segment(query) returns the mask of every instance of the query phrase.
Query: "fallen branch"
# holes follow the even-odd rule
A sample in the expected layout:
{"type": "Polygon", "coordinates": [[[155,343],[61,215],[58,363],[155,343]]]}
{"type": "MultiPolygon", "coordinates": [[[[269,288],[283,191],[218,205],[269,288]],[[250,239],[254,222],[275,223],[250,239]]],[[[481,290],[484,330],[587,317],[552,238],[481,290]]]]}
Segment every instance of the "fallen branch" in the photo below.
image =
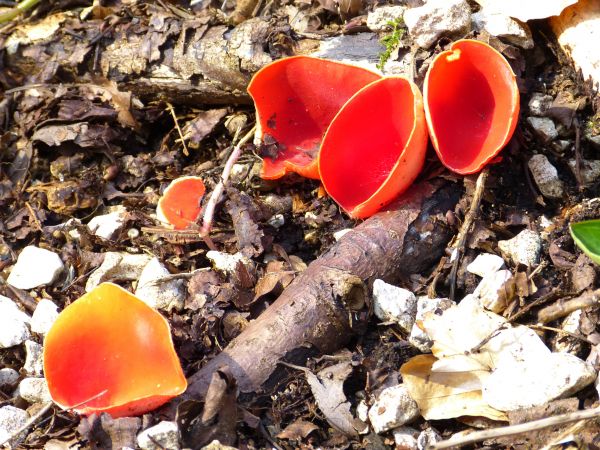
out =
{"type": "Polygon", "coordinates": [[[600,406],[592,409],[568,413],[520,424],[474,432],[467,435],[454,438],[436,443],[428,448],[432,450],[438,450],[455,447],[460,448],[464,446],[494,438],[517,435],[522,433],[534,431],[558,425],[565,424],[582,420],[588,420],[600,417],[600,406]]]}
{"type": "Polygon", "coordinates": [[[353,323],[357,318],[355,313],[363,307],[367,297],[366,284],[377,278],[394,283],[410,275],[429,270],[441,256],[453,232],[445,220],[445,213],[456,205],[460,191],[455,184],[440,188],[426,182],[414,187],[388,210],[370,218],[342,237],[331,249],[309,265],[307,269],[290,284],[279,298],[260,316],[249,324],[224,350],[189,379],[189,386],[183,398],[202,397],[208,388],[213,372],[226,365],[236,379],[241,392],[251,392],[257,390],[271,378],[281,359],[296,363],[303,362],[311,352],[330,353],[343,346],[352,335],[353,323]]]}
{"type": "Polygon", "coordinates": [[[566,316],[572,312],[600,303],[600,289],[585,293],[584,293],[584,294],[578,297],[566,301],[564,300],[560,300],[555,302],[551,305],[543,309],[538,312],[538,323],[543,325],[566,316]]]}

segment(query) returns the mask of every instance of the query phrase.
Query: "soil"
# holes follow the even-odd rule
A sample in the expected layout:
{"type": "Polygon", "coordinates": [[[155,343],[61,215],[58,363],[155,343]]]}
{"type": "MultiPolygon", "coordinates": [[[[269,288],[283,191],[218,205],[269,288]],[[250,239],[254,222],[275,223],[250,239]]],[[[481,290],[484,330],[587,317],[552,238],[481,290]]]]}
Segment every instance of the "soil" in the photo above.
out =
{"type": "MultiPolygon", "coordinates": [[[[43,5],[4,28],[0,38],[3,59],[0,82],[0,266],[4,279],[23,247],[33,244],[56,252],[67,265],[67,274],[52,286],[23,292],[0,282],[0,293],[16,301],[29,314],[41,298],[50,298],[62,308],[84,294],[87,277],[100,264],[105,252],[119,251],[157,256],[174,275],[212,266],[206,255],[207,246],[194,230],[175,232],[157,222],[154,215],[159,196],[171,180],[184,175],[202,175],[209,193],[218,182],[235,140],[254,124],[254,110],[245,94],[230,86],[244,84],[255,68],[245,69],[238,81],[217,85],[211,101],[207,101],[207,86],[185,95],[184,82],[194,84],[194,75],[162,89],[145,75],[161,56],[149,56],[145,67],[125,75],[118,70],[99,72],[97,50],[106,50],[119,36],[153,40],[164,54],[174,53],[167,25],[174,14],[196,22],[196,29],[229,26],[227,16],[214,11],[222,5],[205,1],[192,7],[186,2],[148,4],[141,2],[97,2],[85,23],[77,16],[90,2],[66,0],[43,5]],[[16,29],[61,12],[69,16],[60,26],[61,37],[22,45],[20,61],[7,51],[7,39],[16,29]],[[84,224],[118,204],[128,208],[124,227],[109,241],[93,235],[84,224]],[[152,16],[165,20],[162,33],[146,34],[152,16]],[[70,67],[62,64],[68,57],[76,61],[70,67]],[[186,139],[183,147],[179,128],[186,139]]],[[[487,36],[477,35],[502,51],[516,72],[521,95],[521,117],[513,138],[491,168],[482,203],[472,228],[456,279],[456,299],[473,291],[479,279],[464,269],[482,251],[500,254],[497,241],[511,238],[526,227],[546,234],[539,269],[511,266],[513,273],[524,273],[536,284],[509,307],[506,315],[520,324],[535,324],[539,308],[598,286],[598,269],[575,247],[567,229],[570,221],[599,217],[600,205],[592,200],[600,194],[600,179],[583,186],[566,162],[577,157],[594,160],[597,149],[583,136],[597,125],[598,97],[563,55],[543,20],[530,23],[536,45],[528,52],[487,36]],[[545,143],[527,124],[529,98],[536,92],[567,98],[554,115],[565,149],[555,142],[545,143]],[[534,153],[544,153],[556,167],[567,192],[559,201],[542,197],[530,174],[526,164],[534,153]]],[[[166,313],[184,371],[189,376],[197,372],[273,302],[294,277],[335,244],[334,232],[357,226],[319,188],[318,182],[291,175],[276,181],[260,180],[258,149],[247,144],[217,210],[211,237],[220,252],[243,252],[250,260],[249,266],[228,275],[212,270],[185,277],[188,294],[184,309],[166,313]],[[267,271],[277,274],[275,283],[265,281],[267,271]]],[[[238,396],[230,374],[219,372],[223,385],[217,413],[196,426],[183,427],[183,441],[195,449],[215,439],[242,449],[275,448],[394,448],[392,434],[349,436],[332,427],[317,406],[304,371],[290,368],[268,388],[238,396]]],[[[400,365],[417,353],[398,326],[379,323],[368,304],[358,313],[359,325],[343,349],[331,354],[306,354],[303,366],[315,373],[339,361],[351,361],[352,369],[342,389],[354,412],[359,401],[398,381],[400,365]]],[[[119,448],[132,442],[137,430],[159,422],[171,413],[165,408],[145,415],[139,423],[80,417],[54,407],[30,432],[21,446],[40,449],[50,440],[64,440],[83,448],[119,448]]],[[[337,7],[322,2],[294,2],[311,20],[310,39],[365,29],[365,13],[375,5],[367,2],[337,7]]],[[[462,198],[447,219],[456,234],[471,202],[477,175],[461,177],[444,170],[430,147],[421,180],[446,180],[462,187],[462,198]]],[[[294,52],[294,42],[307,39],[281,25],[285,2],[259,4],[258,11],[274,26],[263,50],[274,59],[294,52]]],[[[450,243],[446,255],[422,272],[401,281],[401,285],[420,295],[450,295],[450,243]]],[[[421,420],[411,426],[420,430],[434,428],[444,438],[469,426],[455,420],[428,422],[421,420]]],[[[431,52],[416,52],[416,81],[422,88],[422,77],[432,57],[452,41],[444,37],[431,52]]],[[[0,366],[22,370],[25,355],[23,347],[0,349],[0,366]]],[[[28,405],[6,389],[0,392],[1,405],[15,404],[34,413],[40,405],[28,405]]],[[[180,421],[216,406],[206,403],[180,405],[180,421]]],[[[578,404],[592,405],[599,399],[593,388],[577,393],[578,404]]],[[[241,23],[255,10],[245,4],[235,9],[234,23],[241,23]]],[[[580,333],[584,337],[597,336],[595,323],[580,333]]],[[[590,354],[591,346],[584,342],[578,354],[585,359],[590,354]]],[[[546,331],[547,342],[552,343],[557,335],[546,331]]],[[[225,14],[234,10],[226,1],[225,14]]],[[[594,308],[585,309],[594,318],[594,308]]]]}

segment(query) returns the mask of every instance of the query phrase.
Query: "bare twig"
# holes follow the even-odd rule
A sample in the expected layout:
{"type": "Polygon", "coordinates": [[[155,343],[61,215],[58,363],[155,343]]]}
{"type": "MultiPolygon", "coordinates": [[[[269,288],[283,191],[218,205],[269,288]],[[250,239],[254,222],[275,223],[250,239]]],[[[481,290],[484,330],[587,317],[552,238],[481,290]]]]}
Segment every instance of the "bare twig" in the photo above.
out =
{"type": "Polygon", "coordinates": [[[546,331],[550,331],[569,336],[575,339],[577,339],[592,345],[594,345],[594,343],[588,339],[583,336],[578,335],[574,333],[558,328],[541,325],[528,325],[528,327],[537,330],[546,331]]]}
{"type": "Polygon", "coordinates": [[[168,102],[166,104],[168,109],[170,113],[173,118],[175,126],[179,135],[183,148],[183,152],[185,156],[189,156],[189,152],[185,142],[185,138],[184,137],[181,129],[179,125],[177,117],[174,109],[172,105],[168,102]]]}
{"type": "Polygon", "coordinates": [[[578,297],[566,301],[560,300],[538,312],[538,324],[545,324],[566,316],[572,312],[590,306],[596,305],[600,303],[600,289],[599,289],[585,293],[578,297]]]}
{"type": "Polygon", "coordinates": [[[450,275],[450,292],[449,296],[452,301],[455,297],[456,280],[458,269],[462,255],[464,251],[470,229],[474,221],[479,209],[485,188],[486,182],[489,172],[489,168],[485,167],[480,173],[477,179],[473,200],[458,235],[458,241],[455,248],[456,253],[450,275]]]}
{"type": "Polygon", "coordinates": [[[220,181],[214,189],[206,205],[203,217],[203,224],[199,233],[206,243],[209,248],[214,250],[216,248],[209,236],[214,216],[216,206],[219,201],[231,173],[232,168],[242,153],[242,148],[253,136],[257,126],[253,126],[240,140],[235,146],[226,163],[220,178],[220,181]]]}
{"type": "Polygon", "coordinates": [[[474,432],[467,435],[443,441],[436,443],[429,447],[430,450],[436,450],[456,447],[459,448],[471,444],[484,441],[489,439],[515,435],[527,432],[535,431],[546,428],[578,421],[583,420],[597,419],[600,415],[600,406],[592,409],[562,414],[542,419],[520,424],[474,432]]]}
{"type": "Polygon", "coordinates": [[[19,3],[13,8],[1,14],[0,15],[0,24],[11,21],[26,11],[32,8],[39,3],[40,0],[24,0],[19,3]]]}

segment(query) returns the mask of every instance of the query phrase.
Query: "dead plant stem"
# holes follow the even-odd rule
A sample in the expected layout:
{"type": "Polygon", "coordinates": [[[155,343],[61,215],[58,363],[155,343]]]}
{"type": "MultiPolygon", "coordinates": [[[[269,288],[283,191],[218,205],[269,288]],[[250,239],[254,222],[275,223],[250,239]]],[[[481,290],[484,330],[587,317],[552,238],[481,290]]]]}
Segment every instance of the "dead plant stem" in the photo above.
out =
{"type": "Polygon", "coordinates": [[[572,312],[600,303],[600,289],[598,289],[593,291],[584,293],[578,297],[565,301],[561,299],[549,306],[543,309],[538,312],[538,324],[545,324],[566,316],[572,312]]]}
{"type": "Polygon", "coordinates": [[[182,144],[183,150],[183,152],[185,156],[189,156],[189,152],[185,142],[185,138],[184,137],[181,129],[173,106],[168,102],[166,104],[169,111],[174,121],[175,126],[180,138],[182,144]]]}

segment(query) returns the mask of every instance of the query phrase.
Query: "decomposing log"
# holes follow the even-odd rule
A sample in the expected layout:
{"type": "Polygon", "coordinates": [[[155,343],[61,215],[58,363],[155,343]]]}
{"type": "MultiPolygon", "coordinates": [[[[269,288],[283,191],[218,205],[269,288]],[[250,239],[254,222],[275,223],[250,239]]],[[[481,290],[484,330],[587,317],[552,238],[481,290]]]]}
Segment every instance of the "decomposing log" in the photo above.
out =
{"type": "Polygon", "coordinates": [[[344,345],[352,335],[353,313],[363,306],[367,294],[364,282],[368,283],[378,278],[391,282],[428,270],[442,254],[453,232],[446,222],[444,213],[453,209],[458,200],[460,190],[454,185],[438,187],[426,181],[416,186],[384,212],[376,214],[346,234],[327,252],[314,261],[282,294],[269,308],[254,321],[218,355],[190,378],[185,397],[201,397],[207,390],[214,370],[227,366],[237,381],[241,392],[255,391],[267,382],[277,367],[279,361],[308,347],[323,353],[332,352],[344,345]]]}

